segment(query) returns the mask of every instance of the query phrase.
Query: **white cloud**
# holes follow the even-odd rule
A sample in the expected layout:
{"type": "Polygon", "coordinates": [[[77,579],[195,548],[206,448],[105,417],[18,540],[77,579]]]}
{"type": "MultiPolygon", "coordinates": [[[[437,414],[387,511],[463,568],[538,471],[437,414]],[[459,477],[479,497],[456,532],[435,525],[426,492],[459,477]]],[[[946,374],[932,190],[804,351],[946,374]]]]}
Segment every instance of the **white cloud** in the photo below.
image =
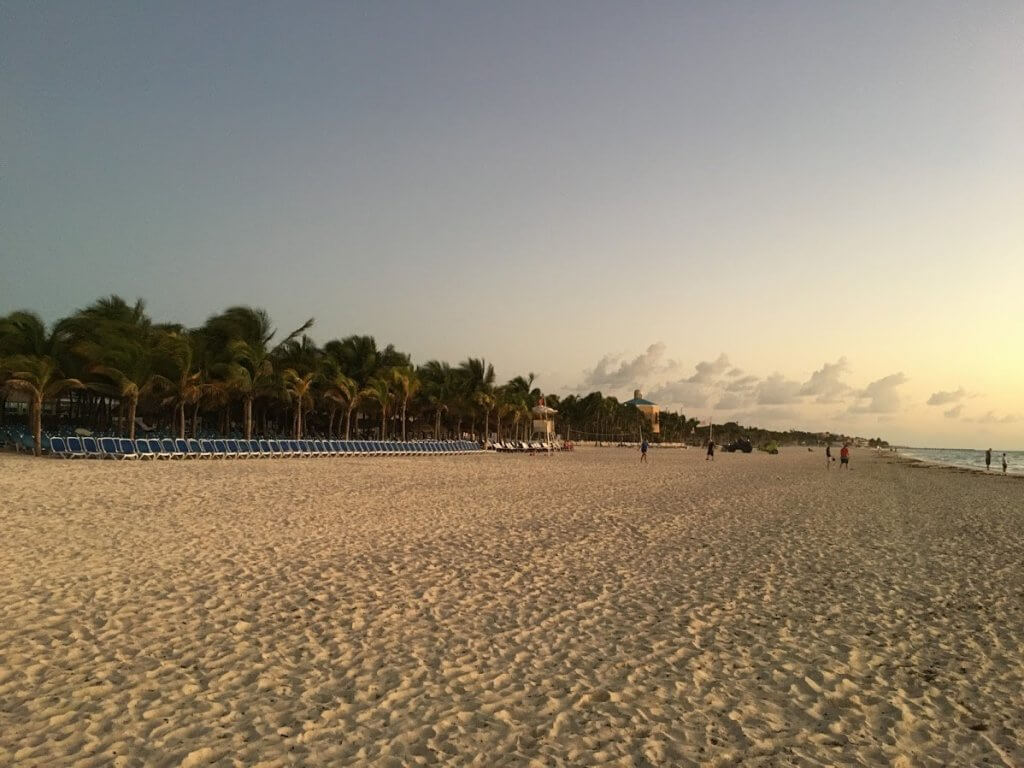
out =
{"type": "Polygon", "coordinates": [[[950,418],[954,419],[960,417],[964,409],[964,404],[960,404],[943,412],[946,418],[950,418]]]}
{"type": "Polygon", "coordinates": [[[715,361],[702,361],[696,364],[696,370],[695,374],[685,381],[692,383],[705,384],[710,384],[718,379],[731,368],[728,358],[723,352],[715,361]]]}
{"type": "Polygon", "coordinates": [[[799,382],[786,379],[781,373],[774,373],[759,383],[756,388],[757,396],[757,403],[761,405],[785,405],[797,402],[801,386],[799,382]]]}
{"type": "Polygon", "coordinates": [[[814,371],[807,382],[802,385],[799,392],[800,396],[814,396],[817,403],[833,403],[840,402],[844,396],[848,394],[852,388],[841,380],[841,376],[848,372],[848,364],[845,357],[841,357],[834,363],[824,363],[821,369],[814,371]]]}
{"type": "Polygon", "coordinates": [[[898,388],[908,381],[903,373],[899,372],[882,378],[870,383],[865,388],[854,393],[857,402],[848,409],[850,413],[873,414],[886,414],[893,413],[899,410],[901,405],[901,398],[898,388]]]}
{"type": "Polygon", "coordinates": [[[726,392],[718,401],[715,405],[715,410],[734,410],[745,406],[749,404],[749,399],[735,392],[726,392]]]}
{"type": "Polygon", "coordinates": [[[679,380],[674,382],[668,382],[652,390],[646,397],[666,407],[702,408],[707,406],[714,391],[709,387],[686,380],[679,380]]]}
{"type": "Polygon", "coordinates": [[[583,385],[579,389],[615,390],[628,389],[642,386],[653,376],[663,373],[674,365],[661,363],[666,348],[663,342],[657,342],[649,346],[646,351],[631,360],[618,362],[622,359],[620,355],[606,355],[599,360],[593,369],[585,372],[583,385]]]}
{"type": "Polygon", "coordinates": [[[1022,417],[1018,414],[1010,414],[998,415],[993,411],[990,410],[982,416],[973,418],[966,419],[966,421],[983,424],[1009,424],[1021,421],[1022,417]]]}
{"type": "Polygon", "coordinates": [[[962,400],[968,393],[961,387],[954,391],[939,391],[932,394],[927,401],[927,405],[932,406],[940,406],[958,402],[962,400]]]}
{"type": "Polygon", "coordinates": [[[758,376],[747,375],[726,384],[724,389],[729,392],[748,392],[752,391],[759,380],[758,376]]]}

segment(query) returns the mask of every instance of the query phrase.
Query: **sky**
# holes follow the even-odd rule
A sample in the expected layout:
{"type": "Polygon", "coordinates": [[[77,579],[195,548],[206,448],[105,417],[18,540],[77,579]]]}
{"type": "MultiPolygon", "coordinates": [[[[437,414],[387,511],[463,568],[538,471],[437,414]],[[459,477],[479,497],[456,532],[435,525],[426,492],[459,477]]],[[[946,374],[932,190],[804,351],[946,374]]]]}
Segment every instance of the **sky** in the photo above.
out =
{"type": "Polygon", "coordinates": [[[485,356],[503,380],[532,370],[547,393],[600,390],[621,397],[638,387],[660,404],[704,419],[852,433],[929,446],[1024,448],[1024,4],[1017,2],[513,2],[46,2],[0,0],[0,314],[27,306],[51,321],[108,293],[145,298],[154,318],[197,325],[216,311],[240,303],[266,307],[283,330],[314,316],[317,341],[365,332],[412,354],[415,361],[485,356]]]}

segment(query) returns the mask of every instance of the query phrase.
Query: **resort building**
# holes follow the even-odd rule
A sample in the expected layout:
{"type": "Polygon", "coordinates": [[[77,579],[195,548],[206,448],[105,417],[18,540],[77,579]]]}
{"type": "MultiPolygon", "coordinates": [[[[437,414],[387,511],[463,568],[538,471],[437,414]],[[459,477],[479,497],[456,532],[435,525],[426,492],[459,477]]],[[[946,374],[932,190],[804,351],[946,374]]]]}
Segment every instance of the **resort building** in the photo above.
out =
{"type": "Polygon", "coordinates": [[[660,410],[659,406],[652,402],[643,398],[641,391],[639,389],[635,390],[633,398],[622,404],[629,406],[635,406],[646,418],[649,423],[651,434],[660,434],[659,417],[660,410]]]}

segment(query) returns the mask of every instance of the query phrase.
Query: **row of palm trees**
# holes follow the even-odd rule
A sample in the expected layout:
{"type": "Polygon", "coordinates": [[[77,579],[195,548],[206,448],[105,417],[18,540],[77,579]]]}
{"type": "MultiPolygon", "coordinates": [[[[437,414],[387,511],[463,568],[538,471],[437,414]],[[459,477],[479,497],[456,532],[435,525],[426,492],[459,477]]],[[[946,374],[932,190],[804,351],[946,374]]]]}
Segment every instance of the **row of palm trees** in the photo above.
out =
{"type": "MultiPolygon", "coordinates": [[[[416,436],[488,435],[525,437],[530,427],[530,409],[541,397],[532,373],[497,385],[493,365],[481,358],[470,357],[455,366],[434,359],[416,367],[408,356],[390,345],[380,348],[372,336],[353,335],[318,346],[306,333],[314,325],[312,319],[280,337],[265,310],[241,306],[228,308],[196,328],[152,321],[141,299],[133,304],[113,295],[99,300],[48,327],[33,311],[19,311],[0,317],[0,420],[5,415],[7,398],[27,401],[30,426],[39,452],[44,415],[55,424],[119,432],[134,439],[137,420],[150,421],[181,437],[206,429],[227,433],[237,429],[243,436],[289,434],[299,438],[308,433],[349,438],[354,434],[408,438],[411,426],[416,436]]],[[[567,399],[563,419],[581,418],[581,426],[594,415],[567,399]]],[[[548,396],[546,403],[559,408],[558,397],[548,396]]]]}

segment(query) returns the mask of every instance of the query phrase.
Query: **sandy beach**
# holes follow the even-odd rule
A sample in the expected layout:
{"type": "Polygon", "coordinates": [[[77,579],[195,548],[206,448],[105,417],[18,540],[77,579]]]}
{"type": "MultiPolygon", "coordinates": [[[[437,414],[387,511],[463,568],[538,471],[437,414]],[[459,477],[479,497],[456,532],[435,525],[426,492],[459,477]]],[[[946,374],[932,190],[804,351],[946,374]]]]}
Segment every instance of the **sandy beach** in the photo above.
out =
{"type": "Polygon", "coordinates": [[[726,454],[710,465],[699,451],[655,450],[647,467],[630,450],[609,448],[545,457],[481,456],[154,463],[74,462],[0,455],[0,766],[566,765],[1024,765],[1024,482],[920,467],[855,451],[852,472],[825,471],[822,454],[787,448],[780,456],[726,454]]]}

